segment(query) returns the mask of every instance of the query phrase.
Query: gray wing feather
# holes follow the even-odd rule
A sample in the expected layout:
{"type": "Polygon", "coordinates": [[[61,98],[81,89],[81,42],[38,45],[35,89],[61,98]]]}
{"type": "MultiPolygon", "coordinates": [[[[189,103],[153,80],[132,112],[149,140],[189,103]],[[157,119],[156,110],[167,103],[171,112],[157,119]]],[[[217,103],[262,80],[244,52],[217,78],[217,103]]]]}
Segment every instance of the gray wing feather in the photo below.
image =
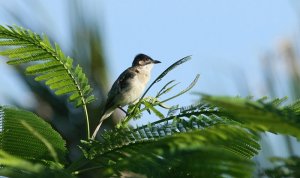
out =
{"type": "Polygon", "coordinates": [[[114,83],[112,86],[111,90],[109,91],[107,100],[106,104],[105,109],[106,110],[112,107],[119,107],[117,106],[113,106],[116,105],[118,100],[120,99],[119,97],[121,93],[128,85],[129,80],[135,77],[136,73],[135,74],[134,68],[130,67],[122,73],[114,83]]]}

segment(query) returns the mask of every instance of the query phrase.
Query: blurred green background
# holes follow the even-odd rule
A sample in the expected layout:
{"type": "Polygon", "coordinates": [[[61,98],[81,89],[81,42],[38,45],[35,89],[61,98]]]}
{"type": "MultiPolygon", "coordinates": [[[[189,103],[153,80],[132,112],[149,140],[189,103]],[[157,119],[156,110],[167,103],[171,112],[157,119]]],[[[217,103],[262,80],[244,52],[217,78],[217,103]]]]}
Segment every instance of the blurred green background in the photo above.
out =
{"type": "MultiPolygon", "coordinates": [[[[42,1],[2,0],[0,8],[0,24],[19,25],[38,33],[44,33],[51,37],[52,41],[59,43],[65,53],[75,59],[89,76],[97,101],[89,106],[92,128],[96,125],[107,92],[113,82],[122,71],[131,65],[134,56],[141,52],[163,62],[154,69],[153,76],[157,76],[160,72],[176,60],[188,55],[193,55],[193,60],[177,69],[164,79],[166,81],[174,79],[181,83],[178,87],[185,87],[197,73],[201,74],[200,81],[193,90],[199,92],[217,95],[228,95],[253,96],[257,98],[264,96],[277,97],[289,96],[290,102],[300,98],[299,41],[299,3],[295,0],[262,1],[258,0],[250,0],[242,1],[236,0],[220,1],[204,0],[198,1],[194,0],[186,2],[177,0],[155,1],[142,1],[132,0],[128,1],[64,0],[42,1]]],[[[47,119],[66,139],[71,150],[69,159],[75,159],[80,153],[76,146],[79,140],[85,137],[85,126],[82,110],[76,109],[65,101],[65,97],[57,97],[46,87],[40,83],[34,82],[32,78],[23,75],[23,67],[13,68],[5,64],[5,59],[0,59],[0,103],[14,105],[34,111],[43,118],[47,119]]],[[[300,146],[294,138],[268,134],[263,136],[264,148],[257,159],[260,166],[270,166],[265,158],[273,156],[282,156],[299,155],[300,146]]],[[[183,106],[193,103],[197,98],[189,94],[168,103],[171,105],[179,103],[183,106]]],[[[107,121],[102,129],[112,127],[119,117],[113,117],[116,119],[107,121]]],[[[151,117],[146,117],[144,123],[148,122],[151,117]]],[[[154,86],[150,95],[156,91],[154,86]]]]}

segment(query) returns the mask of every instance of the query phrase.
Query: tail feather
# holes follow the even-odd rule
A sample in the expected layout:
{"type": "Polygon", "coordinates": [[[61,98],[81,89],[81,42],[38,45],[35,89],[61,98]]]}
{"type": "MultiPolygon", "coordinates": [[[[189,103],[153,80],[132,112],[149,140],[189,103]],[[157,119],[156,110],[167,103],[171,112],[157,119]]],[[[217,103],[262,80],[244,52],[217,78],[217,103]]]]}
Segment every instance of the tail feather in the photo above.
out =
{"type": "Polygon", "coordinates": [[[114,111],[115,110],[109,110],[105,112],[102,116],[100,120],[98,125],[97,126],[91,138],[92,139],[94,139],[96,136],[101,126],[103,121],[109,117],[114,111]]]}

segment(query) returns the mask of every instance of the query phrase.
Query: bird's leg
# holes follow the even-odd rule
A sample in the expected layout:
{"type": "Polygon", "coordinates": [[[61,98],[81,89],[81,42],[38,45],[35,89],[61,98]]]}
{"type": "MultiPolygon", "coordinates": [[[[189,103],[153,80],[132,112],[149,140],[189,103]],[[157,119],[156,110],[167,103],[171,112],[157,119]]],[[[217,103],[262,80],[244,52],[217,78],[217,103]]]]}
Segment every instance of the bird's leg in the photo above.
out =
{"type": "Polygon", "coordinates": [[[128,113],[121,107],[119,105],[118,108],[126,114],[127,117],[128,113]]]}

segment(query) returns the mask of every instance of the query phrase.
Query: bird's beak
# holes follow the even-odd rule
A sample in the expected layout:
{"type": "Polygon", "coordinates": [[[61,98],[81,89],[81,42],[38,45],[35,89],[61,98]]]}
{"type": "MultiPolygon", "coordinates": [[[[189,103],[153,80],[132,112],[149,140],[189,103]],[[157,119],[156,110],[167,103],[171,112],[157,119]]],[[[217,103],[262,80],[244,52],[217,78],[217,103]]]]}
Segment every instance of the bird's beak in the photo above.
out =
{"type": "Polygon", "coordinates": [[[156,64],[161,63],[161,62],[157,60],[153,60],[153,63],[156,64]]]}

